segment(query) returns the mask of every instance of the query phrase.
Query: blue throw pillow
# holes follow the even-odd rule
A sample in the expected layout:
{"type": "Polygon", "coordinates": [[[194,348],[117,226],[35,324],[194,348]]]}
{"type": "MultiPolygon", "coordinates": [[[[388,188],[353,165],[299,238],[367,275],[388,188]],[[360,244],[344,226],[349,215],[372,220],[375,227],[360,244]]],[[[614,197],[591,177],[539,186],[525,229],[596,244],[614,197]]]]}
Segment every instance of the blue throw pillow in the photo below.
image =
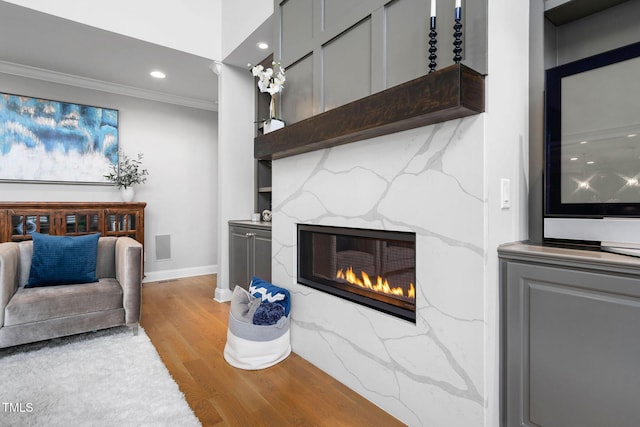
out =
{"type": "Polygon", "coordinates": [[[282,305],[285,310],[285,316],[288,316],[290,311],[290,294],[288,290],[274,285],[259,278],[254,276],[249,287],[249,291],[253,297],[259,297],[264,302],[278,303],[278,304],[282,305]]]}
{"type": "Polygon", "coordinates": [[[33,253],[29,279],[24,288],[69,284],[86,283],[99,281],[96,275],[97,252],[99,233],[80,236],[54,236],[37,233],[33,233],[33,253]]]}

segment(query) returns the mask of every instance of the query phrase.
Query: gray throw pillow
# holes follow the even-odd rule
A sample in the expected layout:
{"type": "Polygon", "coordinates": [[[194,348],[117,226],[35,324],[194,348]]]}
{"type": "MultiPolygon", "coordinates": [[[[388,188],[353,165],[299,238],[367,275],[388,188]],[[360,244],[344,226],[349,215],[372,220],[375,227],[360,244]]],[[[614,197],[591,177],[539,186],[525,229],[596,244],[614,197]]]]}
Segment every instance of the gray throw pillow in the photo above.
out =
{"type": "Polygon", "coordinates": [[[261,303],[261,299],[251,296],[247,290],[239,286],[236,286],[232,294],[230,310],[232,314],[235,318],[244,322],[252,324],[254,315],[261,303]]]}

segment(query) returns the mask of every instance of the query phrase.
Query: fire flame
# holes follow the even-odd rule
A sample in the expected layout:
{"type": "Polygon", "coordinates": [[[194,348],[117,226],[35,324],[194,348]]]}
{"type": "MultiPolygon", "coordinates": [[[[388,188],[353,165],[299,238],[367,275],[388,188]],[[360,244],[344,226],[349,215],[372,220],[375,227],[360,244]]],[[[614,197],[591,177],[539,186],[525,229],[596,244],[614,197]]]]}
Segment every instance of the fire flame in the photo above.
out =
{"type": "MultiPolygon", "coordinates": [[[[400,296],[405,296],[402,287],[397,287],[393,288],[389,285],[388,280],[378,276],[377,277],[374,284],[367,273],[363,271],[361,273],[362,278],[358,277],[354,272],[352,267],[348,267],[345,273],[341,268],[337,272],[336,277],[347,281],[348,283],[372,290],[376,292],[400,296]]],[[[410,283],[410,287],[407,293],[407,297],[415,300],[415,288],[413,283],[410,283]]]]}

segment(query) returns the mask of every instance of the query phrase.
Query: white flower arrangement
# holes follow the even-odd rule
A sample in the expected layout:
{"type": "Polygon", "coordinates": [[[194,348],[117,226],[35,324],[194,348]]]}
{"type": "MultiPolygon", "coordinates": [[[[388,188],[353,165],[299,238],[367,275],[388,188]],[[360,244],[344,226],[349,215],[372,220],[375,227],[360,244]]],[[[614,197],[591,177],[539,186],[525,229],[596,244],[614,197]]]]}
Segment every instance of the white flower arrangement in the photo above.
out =
{"type": "Polygon", "coordinates": [[[258,86],[261,92],[267,92],[272,96],[282,91],[284,87],[285,77],[285,70],[280,63],[272,62],[272,68],[265,68],[261,65],[254,66],[252,70],[252,75],[259,78],[258,82],[258,86]],[[273,71],[277,68],[278,71],[273,71]]]}

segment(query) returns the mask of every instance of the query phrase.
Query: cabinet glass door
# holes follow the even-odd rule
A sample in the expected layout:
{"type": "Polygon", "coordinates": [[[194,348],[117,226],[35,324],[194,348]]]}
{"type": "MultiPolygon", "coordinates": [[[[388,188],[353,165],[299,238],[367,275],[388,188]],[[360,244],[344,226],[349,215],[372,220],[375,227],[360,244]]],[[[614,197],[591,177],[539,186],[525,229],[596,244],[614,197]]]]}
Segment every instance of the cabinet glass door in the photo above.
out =
{"type": "Polygon", "coordinates": [[[28,240],[33,232],[37,232],[43,234],[50,234],[50,221],[48,215],[11,215],[12,233],[12,241],[28,240]]]}
{"type": "Polygon", "coordinates": [[[107,215],[107,234],[117,236],[127,236],[135,239],[136,235],[137,219],[135,214],[114,213],[107,215]]]}
{"type": "Polygon", "coordinates": [[[72,235],[75,234],[82,234],[95,233],[99,231],[99,218],[97,213],[90,214],[69,214],[65,215],[65,228],[66,234],[72,235]]]}

